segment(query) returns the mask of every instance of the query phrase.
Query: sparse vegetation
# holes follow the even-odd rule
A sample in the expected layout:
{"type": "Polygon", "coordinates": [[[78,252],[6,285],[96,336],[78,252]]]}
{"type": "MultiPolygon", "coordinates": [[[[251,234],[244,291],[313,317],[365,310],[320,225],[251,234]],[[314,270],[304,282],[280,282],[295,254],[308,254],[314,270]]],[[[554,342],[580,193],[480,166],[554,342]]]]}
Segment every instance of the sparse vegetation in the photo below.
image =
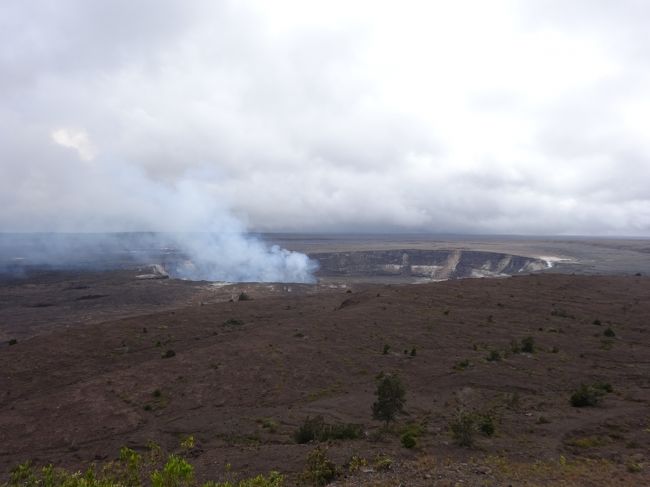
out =
{"type": "Polygon", "coordinates": [[[571,314],[565,310],[561,308],[555,308],[551,311],[551,315],[564,318],[575,319],[575,316],[571,314]]]}
{"type": "MultiPolygon", "coordinates": [[[[194,479],[194,467],[185,459],[180,456],[172,454],[165,459],[159,446],[152,443],[148,455],[142,455],[127,447],[121,448],[118,460],[108,462],[98,468],[94,465],[83,471],[70,471],[50,465],[35,469],[29,461],[21,464],[12,470],[9,481],[4,487],[132,487],[149,485],[153,487],[193,487],[198,485],[194,479]]],[[[232,482],[219,482],[209,481],[200,485],[204,487],[283,487],[285,478],[277,472],[270,472],[268,476],[260,475],[256,477],[232,482]]]]}
{"type": "Polygon", "coordinates": [[[495,429],[494,419],[491,414],[481,414],[477,416],[478,429],[481,433],[489,437],[494,435],[496,428],[495,429]]]}
{"type": "Polygon", "coordinates": [[[357,472],[363,468],[368,466],[368,461],[364,458],[357,455],[353,455],[350,459],[348,463],[348,470],[351,474],[357,472]]]}
{"type": "Polygon", "coordinates": [[[277,432],[279,425],[277,421],[273,419],[269,418],[261,418],[263,419],[258,419],[257,421],[262,427],[262,428],[267,430],[268,432],[273,433],[277,432]]]}
{"type": "Polygon", "coordinates": [[[590,436],[586,437],[575,438],[567,441],[566,445],[582,449],[587,449],[602,446],[608,443],[607,439],[601,436],[590,436]]]}
{"type": "Polygon", "coordinates": [[[373,462],[373,468],[377,471],[381,472],[382,471],[387,471],[391,469],[394,462],[393,459],[385,455],[378,455],[373,462]]]}
{"type": "Polygon", "coordinates": [[[162,358],[171,358],[175,356],[176,354],[174,350],[168,349],[170,350],[166,350],[162,355],[162,358]]]}
{"type": "Polygon", "coordinates": [[[471,367],[472,363],[467,359],[463,359],[455,364],[453,368],[460,371],[465,370],[471,367]]]}
{"type": "Polygon", "coordinates": [[[361,437],[363,433],[363,429],[362,425],[349,423],[327,424],[321,415],[312,418],[307,417],[303,423],[294,434],[294,440],[298,443],[302,444],[314,441],[322,442],[330,440],[345,439],[357,439],[361,437]]]}
{"type": "Polygon", "coordinates": [[[604,330],[603,334],[605,337],[612,338],[616,336],[616,334],[612,328],[610,327],[608,327],[608,328],[604,330]]]}
{"type": "Polygon", "coordinates": [[[228,319],[223,322],[224,327],[225,326],[231,326],[238,327],[244,325],[244,323],[242,320],[231,318],[228,319]]]}
{"type": "Polygon", "coordinates": [[[10,339],[8,342],[9,346],[12,346],[17,344],[17,339],[10,339]]]}
{"type": "Polygon", "coordinates": [[[238,301],[248,301],[253,299],[246,293],[244,292],[241,292],[238,296],[238,301]]]}

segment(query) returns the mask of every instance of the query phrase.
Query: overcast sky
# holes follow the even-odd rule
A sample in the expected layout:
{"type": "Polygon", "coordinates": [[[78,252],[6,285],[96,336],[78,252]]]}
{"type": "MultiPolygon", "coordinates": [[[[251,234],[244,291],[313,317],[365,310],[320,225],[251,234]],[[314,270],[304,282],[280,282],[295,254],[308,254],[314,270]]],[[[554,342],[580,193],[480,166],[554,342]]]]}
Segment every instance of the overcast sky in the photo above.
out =
{"type": "Polygon", "coordinates": [[[206,210],[260,231],[406,231],[541,234],[650,235],[650,2],[643,0],[306,1],[76,0],[4,0],[0,5],[0,231],[176,229],[206,210]]]}

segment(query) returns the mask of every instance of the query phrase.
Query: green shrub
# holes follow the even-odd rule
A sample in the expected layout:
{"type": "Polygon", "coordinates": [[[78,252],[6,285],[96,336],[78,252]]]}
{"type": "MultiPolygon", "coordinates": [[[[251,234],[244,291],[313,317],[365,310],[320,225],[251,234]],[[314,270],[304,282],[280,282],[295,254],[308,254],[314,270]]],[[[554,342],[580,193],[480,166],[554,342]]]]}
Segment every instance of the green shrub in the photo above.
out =
{"type": "Polygon", "coordinates": [[[460,361],[455,364],[453,368],[456,370],[460,370],[461,371],[466,369],[472,366],[471,362],[467,359],[463,359],[465,360],[460,361]]]}
{"type": "Polygon", "coordinates": [[[577,390],[573,392],[570,398],[570,402],[573,407],[591,407],[596,406],[601,402],[602,398],[605,394],[605,391],[601,388],[596,387],[584,384],[581,384],[577,390]]]}
{"type": "Polygon", "coordinates": [[[488,355],[486,359],[489,361],[493,362],[496,361],[500,361],[502,357],[501,356],[500,352],[497,350],[491,350],[488,355]]]}
{"type": "Polygon", "coordinates": [[[611,338],[615,337],[616,335],[614,331],[611,327],[608,327],[603,333],[604,336],[611,338]]]}
{"type": "MultiPolygon", "coordinates": [[[[194,468],[184,459],[175,455],[170,455],[160,470],[164,458],[159,446],[151,443],[151,453],[144,457],[135,451],[125,447],[121,449],[118,460],[105,463],[96,470],[94,466],[84,472],[78,471],[71,472],[48,465],[35,470],[29,462],[18,465],[12,470],[8,484],[0,484],[4,487],[134,487],[147,485],[153,487],[188,487],[197,485],[194,480],[194,468]],[[153,472],[148,477],[147,472],[153,472]]],[[[210,481],[201,485],[205,487],[283,487],[284,477],[277,472],[271,471],[267,477],[262,475],[233,482],[218,482],[210,481]]]]}
{"type": "Polygon", "coordinates": [[[388,354],[390,350],[390,346],[387,344],[386,343],[383,347],[382,355],[386,355],[388,354]]]}
{"type": "Polygon", "coordinates": [[[252,300],[252,299],[247,293],[243,292],[241,293],[240,293],[238,297],[238,301],[245,301],[252,300]]]}
{"type": "Polygon", "coordinates": [[[184,459],[178,456],[171,454],[168,459],[161,472],[157,470],[150,475],[152,487],[179,487],[191,484],[194,474],[193,467],[184,459]]]}
{"type": "Polygon", "coordinates": [[[368,461],[364,458],[357,455],[353,455],[350,459],[348,463],[348,470],[351,474],[357,472],[363,468],[368,466],[368,461]]]}
{"type": "Polygon", "coordinates": [[[385,375],[378,381],[376,393],[377,399],[373,404],[372,409],[373,418],[378,420],[385,421],[386,425],[391,421],[395,419],[396,415],[403,410],[405,402],[405,389],[399,377],[395,375],[385,375]]]}
{"type": "Polygon", "coordinates": [[[521,347],[518,341],[514,340],[512,340],[510,344],[510,349],[512,353],[517,354],[521,353],[521,347]]]}
{"type": "Polygon", "coordinates": [[[521,348],[522,352],[527,353],[534,353],[535,347],[534,342],[534,338],[531,336],[527,336],[522,340],[521,344],[521,348]]]}
{"type": "Polygon", "coordinates": [[[8,343],[10,347],[11,346],[18,344],[17,343],[17,339],[10,339],[8,343]]]}
{"type": "Polygon", "coordinates": [[[277,421],[271,418],[264,418],[257,420],[257,421],[262,427],[271,433],[275,433],[278,429],[279,425],[277,421]]]}
{"type": "Polygon", "coordinates": [[[320,442],[339,439],[343,440],[348,439],[357,439],[361,437],[363,433],[363,426],[358,424],[348,423],[343,423],[327,424],[320,415],[313,418],[307,417],[303,423],[294,434],[294,440],[301,444],[316,441],[320,442]]]}
{"type": "Polygon", "coordinates": [[[417,445],[417,441],[415,437],[409,432],[405,432],[400,438],[402,446],[403,446],[408,449],[412,449],[413,448],[417,445]]]}
{"type": "Polygon", "coordinates": [[[325,450],[318,447],[308,454],[306,468],[303,475],[305,479],[317,485],[326,485],[336,478],[337,474],[337,470],[335,464],[328,459],[325,450]]]}
{"type": "Polygon", "coordinates": [[[373,462],[373,466],[376,471],[387,471],[391,469],[394,460],[387,456],[383,455],[378,455],[373,462]]]}
{"type": "Polygon", "coordinates": [[[271,471],[268,476],[261,475],[261,474],[255,477],[232,482],[228,481],[222,483],[210,482],[205,483],[202,487],[282,487],[284,484],[284,478],[278,471],[271,471]]]}
{"type": "Polygon", "coordinates": [[[483,414],[478,416],[477,420],[478,424],[478,428],[481,433],[489,437],[494,435],[495,431],[495,426],[493,417],[489,414],[483,414]]]}
{"type": "Polygon", "coordinates": [[[226,320],[223,323],[224,326],[237,326],[235,327],[241,326],[245,323],[244,322],[238,319],[230,318],[226,320]]]}
{"type": "Polygon", "coordinates": [[[476,419],[474,414],[461,410],[459,410],[456,416],[452,421],[450,425],[452,436],[458,445],[467,447],[471,447],[474,443],[474,436],[477,430],[476,419]]]}
{"type": "Polygon", "coordinates": [[[605,393],[611,393],[613,392],[613,388],[610,383],[604,382],[596,382],[591,386],[597,389],[602,391],[605,393]]]}

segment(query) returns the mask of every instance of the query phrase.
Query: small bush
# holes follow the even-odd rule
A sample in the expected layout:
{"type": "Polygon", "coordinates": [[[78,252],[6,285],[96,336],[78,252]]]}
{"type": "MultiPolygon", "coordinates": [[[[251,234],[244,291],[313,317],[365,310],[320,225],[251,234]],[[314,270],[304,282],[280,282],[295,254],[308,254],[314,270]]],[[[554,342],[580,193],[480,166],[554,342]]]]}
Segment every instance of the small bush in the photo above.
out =
{"type": "Polygon", "coordinates": [[[486,359],[491,362],[500,361],[502,357],[501,356],[500,352],[497,350],[491,350],[488,355],[486,359]]]}
{"type": "Polygon", "coordinates": [[[421,423],[416,422],[412,422],[402,427],[400,438],[401,444],[406,448],[410,449],[416,447],[418,442],[418,438],[425,432],[425,425],[421,423]]]}
{"type": "Polygon", "coordinates": [[[417,351],[415,347],[413,347],[410,352],[410,356],[413,357],[415,357],[417,353],[417,351]]]}
{"type": "Polygon", "coordinates": [[[416,439],[410,432],[405,432],[401,437],[401,443],[405,448],[410,449],[414,448],[417,444],[417,440],[416,439]]]}
{"type": "Polygon", "coordinates": [[[510,344],[510,349],[512,353],[517,354],[521,353],[522,350],[520,344],[516,340],[512,340],[510,344]]]}
{"type": "Polygon", "coordinates": [[[260,423],[262,427],[271,433],[276,433],[279,426],[278,422],[271,418],[264,418],[257,421],[260,423]]]}
{"type": "Polygon", "coordinates": [[[357,455],[353,455],[348,463],[348,470],[350,473],[354,473],[360,470],[364,467],[368,467],[368,461],[364,458],[357,455]]]}
{"type": "Polygon", "coordinates": [[[17,343],[17,339],[10,339],[8,343],[10,347],[11,346],[18,344],[17,343]]]}
{"type": "Polygon", "coordinates": [[[477,430],[476,420],[475,415],[461,410],[458,413],[450,425],[452,436],[459,446],[470,447],[474,444],[474,436],[477,430]]]}
{"type": "Polygon", "coordinates": [[[170,350],[168,350],[162,354],[162,358],[171,358],[175,356],[176,354],[174,350],[168,349],[170,350]]]}
{"type": "Polygon", "coordinates": [[[340,439],[340,440],[351,439],[357,439],[361,437],[363,433],[363,425],[348,423],[327,424],[320,415],[313,418],[307,417],[303,423],[294,434],[294,440],[300,444],[308,443],[312,441],[324,442],[324,441],[340,439]]]}
{"type": "Polygon", "coordinates": [[[312,482],[317,485],[326,485],[335,479],[337,475],[337,470],[335,464],[328,459],[324,450],[318,447],[310,452],[307,458],[307,463],[305,471],[303,475],[305,479],[312,482]]]}
{"type": "Polygon", "coordinates": [[[489,437],[494,435],[495,431],[495,426],[493,418],[490,414],[483,414],[478,416],[477,420],[478,424],[478,428],[480,432],[484,435],[489,437]]]}
{"type": "Polygon", "coordinates": [[[455,364],[453,368],[456,370],[460,370],[461,371],[466,369],[472,366],[471,362],[467,359],[463,359],[465,360],[460,361],[455,364]]]}
{"type": "Polygon", "coordinates": [[[387,344],[386,343],[383,347],[382,355],[386,355],[388,354],[390,350],[390,346],[387,344]]]}
{"type": "Polygon", "coordinates": [[[530,336],[528,336],[523,339],[521,343],[521,348],[522,352],[527,353],[534,353],[535,347],[534,342],[534,338],[530,336]]]}
{"type": "Polygon", "coordinates": [[[226,320],[223,323],[224,326],[241,326],[245,323],[244,322],[238,319],[231,318],[226,320]]]}
{"type": "Polygon", "coordinates": [[[383,455],[378,455],[373,462],[373,466],[376,471],[387,471],[391,469],[394,460],[387,456],[383,455]]]}
{"type": "Polygon", "coordinates": [[[151,483],[152,487],[175,487],[189,484],[192,480],[194,475],[193,468],[185,459],[175,455],[170,455],[161,472],[157,470],[151,474],[151,483]]]}
{"type": "Polygon", "coordinates": [[[575,391],[574,391],[570,398],[570,402],[573,407],[590,407],[597,406],[601,401],[606,392],[603,389],[583,384],[575,391]]]}
{"type": "Polygon", "coordinates": [[[607,337],[612,338],[616,336],[616,335],[614,331],[611,327],[608,327],[603,333],[604,336],[607,337]]]}
{"type": "Polygon", "coordinates": [[[551,311],[551,315],[554,316],[562,317],[564,318],[575,319],[575,316],[569,313],[565,310],[561,308],[556,308],[551,311]]]}
{"type": "Polygon", "coordinates": [[[592,323],[595,325],[600,326],[602,325],[601,321],[598,319],[594,319],[592,323]]]}
{"type": "Polygon", "coordinates": [[[238,301],[245,301],[252,300],[252,299],[247,293],[243,292],[241,293],[240,293],[238,297],[238,301]]]}

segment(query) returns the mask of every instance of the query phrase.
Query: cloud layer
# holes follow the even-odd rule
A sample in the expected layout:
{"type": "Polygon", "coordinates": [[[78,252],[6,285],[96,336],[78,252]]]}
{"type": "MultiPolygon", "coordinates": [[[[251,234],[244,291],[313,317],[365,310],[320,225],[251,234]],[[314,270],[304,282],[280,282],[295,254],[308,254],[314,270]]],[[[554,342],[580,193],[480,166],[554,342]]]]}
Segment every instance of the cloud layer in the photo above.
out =
{"type": "Polygon", "coordinates": [[[0,11],[0,231],[195,230],[191,223],[209,218],[243,220],[246,228],[265,231],[326,231],[331,230],[650,235],[650,41],[646,35],[650,8],[639,1],[537,1],[379,2],[222,1],[120,0],[112,2],[9,0],[0,11]],[[185,201],[188,186],[200,195],[185,201]]]}

